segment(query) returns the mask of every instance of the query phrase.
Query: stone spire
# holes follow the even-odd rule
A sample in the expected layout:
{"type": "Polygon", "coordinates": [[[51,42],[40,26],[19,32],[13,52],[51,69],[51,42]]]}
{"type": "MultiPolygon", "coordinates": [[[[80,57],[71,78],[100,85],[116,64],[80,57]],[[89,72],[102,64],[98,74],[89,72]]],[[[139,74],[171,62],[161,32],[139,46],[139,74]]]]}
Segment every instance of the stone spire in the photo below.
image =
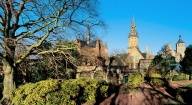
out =
{"type": "Polygon", "coordinates": [[[86,39],[86,44],[89,45],[90,41],[90,26],[88,24],[87,26],[86,39]]]}
{"type": "Polygon", "coordinates": [[[134,16],[132,19],[131,30],[129,36],[130,37],[138,37],[138,35],[136,29],[136,25],[134,20],[134,16]]]}
{"type": "Polygon", "coordinates": [[[136,29],[135,30],[136,27],[134,19],[134,17],[132,18],[131,31],[135,31],[136,29]]]}

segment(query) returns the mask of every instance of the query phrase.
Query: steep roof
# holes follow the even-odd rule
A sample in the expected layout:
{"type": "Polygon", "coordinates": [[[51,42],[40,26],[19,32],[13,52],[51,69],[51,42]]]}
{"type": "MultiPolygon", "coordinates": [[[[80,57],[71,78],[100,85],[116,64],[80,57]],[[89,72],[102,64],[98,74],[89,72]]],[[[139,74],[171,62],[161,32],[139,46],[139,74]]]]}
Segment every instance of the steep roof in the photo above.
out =
{"type": "Polygon", "coordinates": [[[146,53],[141,53],[141,55],[144,57],[142,58],[146,58],[146,53]]]}
{"type": "Polygon", "coordinates": [[[177,43],[183,43],[185,42],[181,39],[181,35],[179,35],[179,39],[177,43]]]}
{"type": "Polygon", "coordinates": [[[97,40],[90,41],[88,45],[86,42],[86,41],[78,39],[76,39],[78,43],[79,43],[83,46],[88,46],[94,48],[96,47],[96,44],[97,40]]]}

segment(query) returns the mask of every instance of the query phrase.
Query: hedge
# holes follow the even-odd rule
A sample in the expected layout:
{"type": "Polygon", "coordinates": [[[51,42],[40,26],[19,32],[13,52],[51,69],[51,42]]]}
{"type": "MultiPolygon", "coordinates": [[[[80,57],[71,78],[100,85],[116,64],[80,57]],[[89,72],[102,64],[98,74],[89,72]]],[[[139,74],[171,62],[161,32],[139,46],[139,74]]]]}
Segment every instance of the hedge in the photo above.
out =
{"type": "Polygon", "coordinates": [[[28,83],[16,89],[15,93],[14,91],[14,96],[12,102],[12,104],[17,105],[56,105],[54,104],[63,105],[72,105],[81,104],[85,102],[92,103],[90,104],[95,104],[97,99],[99,98],[99,99],[107,97],[108,95],[109,86],[105,81],[101,80],[92,80],[78,79],[64,80],[60,80],[48,79],[50,80],[46,80],[35,83],[28,83]]]}
{"type": "Polygon", "coordinates": [[[182,75],[174,75],[172,79],[174,81],[180,81],[185,80],[189,80],[189,75],[185,74],[180,74],[182,75]]]}

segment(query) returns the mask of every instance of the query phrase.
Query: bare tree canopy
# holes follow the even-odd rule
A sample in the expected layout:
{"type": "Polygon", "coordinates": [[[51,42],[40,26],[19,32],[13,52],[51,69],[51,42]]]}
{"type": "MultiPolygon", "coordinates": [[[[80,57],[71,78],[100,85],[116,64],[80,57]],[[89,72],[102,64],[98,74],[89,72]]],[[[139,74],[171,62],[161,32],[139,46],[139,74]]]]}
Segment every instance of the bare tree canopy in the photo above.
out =
{"type": "Polygon", "coordinates": [[[82,27],[88,23],[92,26],[99,26],[105,28],[105,24],[100,17],[98,12],[99,4],[98,0],[0,0],[0,38],[1,52],[4,74],[4,84],[3,99],[12,100],[12,93],[15,88],[14,75],[17,71],[17,65],[23,61],[26,57],[30,55],[31,52],[43,43],[47,39],[55,40],[58,36],[62,35],[66,35],[66,37],[70,33],[78,35],[82,33],[82,27]],[[16,48],[18,44],[24,42],[25,42],[27,46],[26,51],[22,54],[16,56],[16,48]]]}

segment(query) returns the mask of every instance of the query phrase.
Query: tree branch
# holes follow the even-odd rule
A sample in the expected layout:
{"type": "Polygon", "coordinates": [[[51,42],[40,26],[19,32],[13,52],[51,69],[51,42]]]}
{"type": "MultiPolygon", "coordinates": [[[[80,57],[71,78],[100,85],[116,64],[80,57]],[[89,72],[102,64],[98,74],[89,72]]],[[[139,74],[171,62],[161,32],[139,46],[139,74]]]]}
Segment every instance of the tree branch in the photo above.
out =
{"type": "MultiPolygon", "coordinates": [[[[18,28],[19,17],[22,12],[24,8],[24,3],[25,5],[26,0],[22,0],[20,4],[20,8],[17,10],[12,9],[12,11],[14,14],[14,20],[13,27],[14,33],[18,28]]],[[[11,5],[11,7],[12,7],[12,6],[11,5]]]]}
{"type": "MultiPolygon", "coordinates": [[[[32,35],[37,32],[41,30],[49,25],[55,21],[57,21],[55,19],[53,20],[50,22],[49,22],[42,26],[32,32],[23,32],[15,37],[18,37],[16,38],[16,42],[25,37],[29,35],[32,35]]],[[[33,24],[37,23],[41,21],[44,21],[42,20],[37,20],[39,21],[35,21],[35,23],[26,23],[25,25],[33,24]]]]}
{"type": "Polygon", "coordinates": [[[21,55],[21,58],[15,62],[15,65],[23,61],[23,59],[24,59],[29,55],[33,48],[40,46],[42,43],[50,34],[57,26],[52,27],[51,29],[47,30],[46,34],[42,37],[38,43],[31,45],[27,51],[27,52],[24,53],[22,57],[21,55]]]}
{"type": "Polygon", "coordinates": [[[77,48],[73,46],[69,47],[63,48],[59,48],[55,50],[49,50],[40,52],[37,54],[42,54],[53,53],[57,53],[61,52],[65,50],[71,50],[77,48]]]}
{"type": "Polygon", "coordinates": [[[0,22],[2,25],[3,27],[4,23],[4,20],[1,14],[0,15],[0,22]]]}

